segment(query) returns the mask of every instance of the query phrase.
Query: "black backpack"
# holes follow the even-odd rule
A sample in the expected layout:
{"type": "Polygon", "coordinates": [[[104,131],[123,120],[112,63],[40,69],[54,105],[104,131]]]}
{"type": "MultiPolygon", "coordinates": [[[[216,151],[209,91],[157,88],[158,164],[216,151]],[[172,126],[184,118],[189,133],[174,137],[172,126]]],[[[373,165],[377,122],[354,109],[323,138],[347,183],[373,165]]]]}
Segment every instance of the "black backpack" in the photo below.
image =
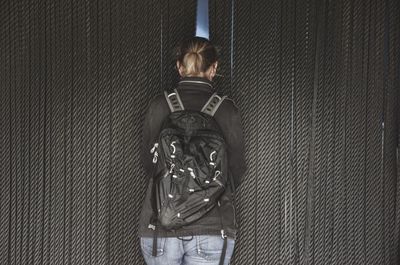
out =
{"type": "Polygon", "coordinates": [[[198,220],[219,203],[218,199],[226,189],[228,177],[228,165],[225,141],[221,130],[213,116],[226,96],[221,97],[214,93],[203,107],[201,111],[185,109],[179,96],[178,92],[175,88],[173,93],[168,94],[164,91],[165,96],[171,111],[167,118],[163,121],[157,141],[151,151],[156,168],[156,173],[153,179],[153,194],[152,198],[153,216],[153,225],[159,225],[168,230],[174,230],[198,220]]]}

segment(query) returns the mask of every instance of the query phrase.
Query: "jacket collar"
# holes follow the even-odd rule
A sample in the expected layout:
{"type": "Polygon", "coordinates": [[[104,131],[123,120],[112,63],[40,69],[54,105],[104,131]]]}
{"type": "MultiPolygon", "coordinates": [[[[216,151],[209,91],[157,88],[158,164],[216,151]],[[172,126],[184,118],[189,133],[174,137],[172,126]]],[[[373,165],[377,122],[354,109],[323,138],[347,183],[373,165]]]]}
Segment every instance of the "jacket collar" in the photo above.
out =
{"type": "Polygon", "coordinates": [[[204,77],[183,77],[178,83],[177,89],[188,89],[203,90],[209,92],[214,90],[214,83],[208,79],[204,77]]]}

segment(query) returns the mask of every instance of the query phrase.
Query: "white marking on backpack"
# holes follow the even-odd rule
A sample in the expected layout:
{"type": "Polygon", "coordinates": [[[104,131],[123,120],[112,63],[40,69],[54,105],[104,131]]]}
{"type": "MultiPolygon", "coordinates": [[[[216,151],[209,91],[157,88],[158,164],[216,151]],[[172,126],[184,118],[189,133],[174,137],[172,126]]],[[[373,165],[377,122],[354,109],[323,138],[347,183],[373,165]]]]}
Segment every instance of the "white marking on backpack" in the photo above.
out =
{"type": "Polygon", "coordinates": [[[159,152],[155,151],[154,154],[152,162],[155,163],[157,163],[158,153],[159,152]]]}
{"type": "MultiPolygon", "coordinates": [[[[216,152],[215,149],[212,153],[211,151],[210,157],[210,161],[213,161],[213,157],[212,156],[217,153],[216,152]]],[[[211,162],[210,163],[211,165],[211,162]]],[[[213,164],[214,164],[214,163],[213,162],[213,164]]]]}
{"type": "Polygon", "coordinates": [[[213,180],[217,180],[216,179],[221,173],[221,171],[217,170],[216,169],[213,180]]]}
{"type": "MultiPolygon", "coordinates": [[[[176,148],[174,145],[176,141],[172,141],[174,142],[171,142],[170,146],[172,146],[173,150],[172,154],[175,154],[176,148]]],[[[172,155],[171,156],[172,158],[172,155]]],[[[175,157],[175,156],[174,155],[174,157],[175,157]]]]}
{"type": "Polygon", "coordinates": [[[158,148],[158,143],[154,143],[154,144],[150,151],[152,153],[154,153],[155,149],[158,148]]]}
{"type": "Polygon", "coordinates": [[[169,172],[172,173],[173,169],[175,166],[175,164],[171,164],[171,167],[169,172]]]}

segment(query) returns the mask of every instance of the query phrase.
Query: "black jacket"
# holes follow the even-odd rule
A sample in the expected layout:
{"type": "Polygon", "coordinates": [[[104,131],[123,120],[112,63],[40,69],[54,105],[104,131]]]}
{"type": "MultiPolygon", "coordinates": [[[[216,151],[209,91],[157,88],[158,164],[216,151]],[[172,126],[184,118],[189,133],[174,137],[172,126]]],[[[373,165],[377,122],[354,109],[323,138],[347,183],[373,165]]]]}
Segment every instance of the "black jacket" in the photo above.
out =
{"type": "MultiPolygon", "coordinates": [[[[142,134],[142,145],[141,156],[142,162],[146,175],[149,180],[145,199],[142,208],[138,232],[138,236],[153,236],[153,230],[148,227],[152,213],[150,200],[152,180],[151,178],[153,167],[151,149],[156,141],[163,121],[170,112],[167,102],[163,93],[155,96],[150,102],[145,117],[142,134]]],[[[229,98],[225,98],[214,116],[222,130],[228,147],[227,147],[229,170],[229,177],[233,178],[236,189],[240,185],[241,179],[247,168],[245,160],[245,149],[240,112],[233,100],[229,98]]],[[[167,231],[160,229],[159,236],[177,236],[207,234],[221,234],[221,218],[222,216],[222,224],[225,232],[229,237],[236,238],[237,228],[236,218],[232,198],[232,194],[228,189],[223,195],[221,199],[221,216],[217,206],[199,220],[174,232],[167,231]]],[[[214,90],[213,82],[205,78],[199,77],[185,77],[178,82],[177,90],[182,100],[185,109],[189,109],[200,110],[212,94],[214,90]]]]}

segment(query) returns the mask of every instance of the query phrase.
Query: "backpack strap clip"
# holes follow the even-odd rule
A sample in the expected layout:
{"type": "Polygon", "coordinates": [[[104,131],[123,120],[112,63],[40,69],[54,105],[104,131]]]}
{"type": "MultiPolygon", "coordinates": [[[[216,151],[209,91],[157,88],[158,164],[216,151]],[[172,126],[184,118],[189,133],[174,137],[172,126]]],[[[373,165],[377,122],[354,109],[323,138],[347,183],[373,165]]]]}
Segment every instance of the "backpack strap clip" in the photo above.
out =
{"type": "Polygon", "coordinates": [[[222,102],[227,96],[225,96],[221,97],[217,95],[217,92],[216,92],[212,94],[212,95],[206,103],[201,110],[202,112],[212,116],[214,116],[215,113],[221,104],[222,102]]]}
{"type": "Polygon", "coordinates": [[[180,97],[176,89],[173,90],[175,91],[169,94],[164,89],[164,94],[171,112],[180,111],[180,110],[184,110],[184,107],[180,97]]]}

